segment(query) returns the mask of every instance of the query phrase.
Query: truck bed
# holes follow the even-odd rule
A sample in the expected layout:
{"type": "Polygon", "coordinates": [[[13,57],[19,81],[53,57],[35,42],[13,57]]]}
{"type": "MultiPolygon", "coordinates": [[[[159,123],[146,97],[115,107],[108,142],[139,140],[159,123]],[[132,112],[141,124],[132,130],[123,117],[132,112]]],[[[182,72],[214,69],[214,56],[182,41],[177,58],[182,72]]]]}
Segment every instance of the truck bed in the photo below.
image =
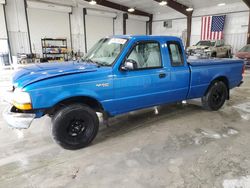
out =
{"type": "Polygon", "coordinates": [[[195,66],[203,66],[218,65],[232,64],[239,63],[241,64],[242,62],[242,60],[232,59],[198,59],[196,60],[187,60],[188,64],[194,67],[195,66]]]}
{"type": "Polygon", "coordinates": [[[218,78],[224,78],[227,80],[228,86],[230,89],[235,87],[239,85],[242,79],[242,72],[243,62],[242,60],[222,59],[200,59],[196,60],[188,60],[188,66],[189,64],[191,74],[190,75],[190,90],[187,99],[203,97],[207,89],[212,81],[218,78]]]}

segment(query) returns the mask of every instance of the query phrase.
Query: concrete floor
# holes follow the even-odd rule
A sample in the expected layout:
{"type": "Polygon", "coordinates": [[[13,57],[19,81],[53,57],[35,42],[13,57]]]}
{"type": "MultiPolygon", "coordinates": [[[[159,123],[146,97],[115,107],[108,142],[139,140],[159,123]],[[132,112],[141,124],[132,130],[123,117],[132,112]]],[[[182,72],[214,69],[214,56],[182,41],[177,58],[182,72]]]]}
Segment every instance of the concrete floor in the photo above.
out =
{"type": "MultiPolygon", "coordinates": [[[[145,110],[116,118],[111,120],[111,127],[102,126],[97,138],[90,147],[76,151],[70,151],[64,150],[54,143],[50,135],[50,119],[46,117],[35,121],[30,129],[21,131],[9,129],[0,116],[0,187],[42,187],[61,187],[108,188],[112,187],[127,188],[159,188],[163,187],[178,188],[237,188],[241,187],[246,188],[250,187],[250,96],[250,71],[245,76],[243,87],[233,90],[231,98],[219,112],[211,112],[202,110],[198,101],[191,101],[183,105],[172,105],[160,107],[158,112],[152,109],[145,110]]],[[[7,85],[8,81],[1,71],[2,81],[2,89],[7,85]]],[[[1,112],[6,104],[0,103],[1,112]]]]}

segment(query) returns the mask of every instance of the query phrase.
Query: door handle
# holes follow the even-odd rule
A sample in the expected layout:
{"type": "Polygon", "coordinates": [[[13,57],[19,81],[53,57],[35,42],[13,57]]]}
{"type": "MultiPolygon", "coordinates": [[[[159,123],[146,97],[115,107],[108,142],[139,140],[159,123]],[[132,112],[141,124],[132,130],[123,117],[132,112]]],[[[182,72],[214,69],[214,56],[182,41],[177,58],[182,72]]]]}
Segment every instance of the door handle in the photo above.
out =
{"type": "Polygon", "coordinates": [[[166,73],[160,73],[159,76],[159,78],[165,78],[166,77],[166,73]]]}

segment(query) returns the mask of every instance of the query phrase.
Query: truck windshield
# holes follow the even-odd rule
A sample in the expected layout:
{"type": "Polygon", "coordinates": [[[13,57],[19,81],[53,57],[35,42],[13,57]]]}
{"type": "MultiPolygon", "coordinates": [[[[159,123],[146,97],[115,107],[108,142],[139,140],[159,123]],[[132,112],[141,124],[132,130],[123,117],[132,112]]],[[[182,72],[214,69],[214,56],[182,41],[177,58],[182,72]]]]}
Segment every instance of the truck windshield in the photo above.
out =
{"type": "Polygon", "coordinates": [[[214,46],[215,44],[215,42],[211,41],[213,42],[209,41],[200,41],[195,45],[198,46],[214,46]]]}
{"type": "Polygon", "coordinates": [[[127,41],[127,39],[119,38],[106,38],[102,39],[93,46],[86,55],[83,59],[83,60],[92,62],[97,64],[101,66],[111,66],[114,62],[121,52],[123,48],[127,41]]]}
{"type": "Polygon", "coordinates": [[[248,45],[244,46],[241,50],[240,48],[239,52],[250,52],[250,45],[248,45]]]}

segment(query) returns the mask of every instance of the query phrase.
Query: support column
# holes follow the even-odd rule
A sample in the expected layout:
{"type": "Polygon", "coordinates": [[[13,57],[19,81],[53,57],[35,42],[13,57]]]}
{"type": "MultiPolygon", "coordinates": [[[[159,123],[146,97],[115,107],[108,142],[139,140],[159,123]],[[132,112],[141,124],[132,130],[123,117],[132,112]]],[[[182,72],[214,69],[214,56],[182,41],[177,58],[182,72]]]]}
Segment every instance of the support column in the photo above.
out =
{"type": "Polygon", "coordinates": [[[73,49],[73,45],[72,36],[72,31],[71,18],[72,13],[73,12],[69,13],[69,22],[70,36],[70,41],[71,49],[73,49]]]}
{"type": "Polygon", "coordinates": [[[151,15],[149,20],[148,23],[148,34],[151,35],[152,35],[152,25],[153,19],[153,15],[151,15]]]}
{"type": "Polygon", "coordinates": [[[250,11],[249,14],[249,20],[248,29],[247,40],[247,44],[250,44],[250,11]]]}
{"type": "Polygon", "coordinates": [[[128,15],[129,14],[125,13],[123,15],[123,35],[126,35],[127,31],[126,25],[127,27],[126,20],[128,19],[128,15]]]}
{"type": "Polygon", "coordinates": [[[192,14],[189,14],[187,17],[187,35],[186,48],[190,46],[191,33],[192,21],[192,14]]]}
{"type": "Polygon", "coordinates": [[[86,25],[86,19],[87,9],[85,8],[83,8],[83,19],[84,31],[84,35],[85,49],[85,53],[87,53],[87,40],[86,25]]]}
{"type": "Polygon", "coordinates": [[[29,23],[27,9],[27,0],[24,0],[24,4],[25,14],[27,26],[28,37],[30,50],[30,54],[32,54],[32,48],[31,41],[30,32],[29,23]]]}

